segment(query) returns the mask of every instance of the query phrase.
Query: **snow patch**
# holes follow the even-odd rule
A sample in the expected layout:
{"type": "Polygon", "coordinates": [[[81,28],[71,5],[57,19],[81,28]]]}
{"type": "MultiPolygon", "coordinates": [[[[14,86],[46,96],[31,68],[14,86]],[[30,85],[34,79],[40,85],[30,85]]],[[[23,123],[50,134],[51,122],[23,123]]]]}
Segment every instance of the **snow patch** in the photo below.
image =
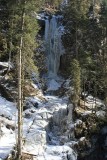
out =
{"type": "Polygon", "coordinates": [[[10,67],[8,68],[13,68],[12,64],[8,62],[0,62],[0,66],[2,66],[7,68],[10,67]]]}
{"type": "Polygon", "coordinates": [[[8,119],[5,122],[6,123],[12,124],[12,125],[14,124],[15,126],[16,118],[16,107],[14,103],[8,101],[2,97],[0,97],[0,115],[1,115],[0,119],[1,123],[0,134],[0,157],[1,159],[5,159],[9,154],[12,150],[16,142],[15,135],[15,131],[14,133],[11,129],[7,129],[4,123],[4,120],[6,118],[8,119]]]}
{"type": "Polygon", "coordinates": [[[54,91],[58,90],[61,86],[60,84],[53,79],[49,81],[48,87],[47,91],[54,91]]]}

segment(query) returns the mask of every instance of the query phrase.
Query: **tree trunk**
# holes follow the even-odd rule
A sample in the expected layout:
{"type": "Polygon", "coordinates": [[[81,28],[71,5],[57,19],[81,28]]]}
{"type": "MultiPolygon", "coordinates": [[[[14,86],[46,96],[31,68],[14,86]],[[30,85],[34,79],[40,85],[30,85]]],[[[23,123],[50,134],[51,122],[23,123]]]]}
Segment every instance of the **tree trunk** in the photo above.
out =
{"type": "MultiPolygon", "coordinates": [[[[23,36],[21,36],[20,41],[19,55],[18,60],[19,58],[18,71],[18,160],[21,160],[22,154],[22,96],[23,98],[22,93],[22,54],[23,40],[23,36]]],[[[22,14],[21,27],[22,34],[23,34],[24,22],[25,12],[23,8],[22,14]]]]}
{"type": "Polygon", "coordinates": [[[77,39],[77,31],[78,33],[77,28],[77,21],[76,24],[76,57],[78,60],[78,45],[77,42],[78,44],[77,39]]]}

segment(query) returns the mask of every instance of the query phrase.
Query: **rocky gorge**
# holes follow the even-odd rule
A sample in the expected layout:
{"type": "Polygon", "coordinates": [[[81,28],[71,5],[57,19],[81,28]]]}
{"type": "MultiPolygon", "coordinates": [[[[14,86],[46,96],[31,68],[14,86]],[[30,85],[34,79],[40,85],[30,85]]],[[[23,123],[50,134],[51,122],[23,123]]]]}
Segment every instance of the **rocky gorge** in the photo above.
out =
{"type": "MultiPolygon", "coordinates": [[[[47,87],[47,91],[43,95],[43,91],[39,88],[37,84],[31,83],[27,83],[26,88],[27,92],[27,96],[24,104],[23,121],[23,158],[25,159],[34,158],[32,159],[45,160],[55,159],[62,160],[89,160],[98,159],[98,160],[102,159],[106,160],[106,138],[107,134],[106,119],[106,108],[102,101],[96,98],[96,99],[90,95],[85,99],[85,102],[81,100],[80,104],[75,109],[73,105],[69,100],[69,94],[71,89],[70,86],[70,80],[62,80],[50,80],[47,87]],[[97,108],[95,110],[95,103],[97,104],[97,108]],[[57,96],[58,93],[60,93],[60,97],[57,96]]],[[[0,104],[2,107],[0,118],[1,116],[1,142],[6,136],[8,140],[12,135],[12,139],[11,143],[7,140],[5,148],[8,144],[9,148],[8,148],[6,153],[2,152],[2,142],[0,147],[1,159],[7,159],[9,152],[13,154],[12,157],[14,158],[15,154],[15,150],[12,149],[16,142],[15,137],[17,133],[17,123],[16,125],[17,118],[17,114],[16,103],[10,102],[5,99],[1,97],[0,104]],[[11,111],[12,107],[14,108],[12,112],[11,111]]],[[[13,88],[10,88],[9,93],[13,92],[13,88]]]]}
{"type": "MultiPolygon", "coordinates": [[[[22,159],[47,160],[103,160],[107,160],[106,150],[107,152],[107,122],[106,118],[107,114],[107,110],[104,102],[99,99],[98,98],[88,94],[85,98],[81,98],[79,103],[76,108],[70,98],[72,92],[71,79],[63,77],[59,74],[62,71],[64,75],[66,71],[66,62],[71,58],[70,55],[66,55],[64,51],[65,51],[63,46],[61,37],[64,31],[64,27],[62,24],[62,15],[50,15],[42,13],[42,14],[38,14],[36,18],[44,26],[40,27],[45,30],[40,32],[43,34],[42,40],[44,41],[41,51],[44,53],[44,61],[46,69],[41,75],[40,79],[38,81],[34,76],[34,79],[30,81],[25,81],[24,92],[24,96],[25,98],[23,108],[23,135],[22,139],[23,143],[22,148],[23,155],[22,159]]],[[[0,137],[0,159],[14,159],[16,154],[17,134],[17,105],[16,100],[17,94],[16,83],[12,78],[11,74],[15,68],[11,66],[9,72],[4,78],[3,74],[8,67],[9,63],[0,63],[1,69],[0,75],[1,80],[0,89],[1,90],[0,95],[0,137]]],[[[83,93],[84,96],[87,93],[83,93]]]]}

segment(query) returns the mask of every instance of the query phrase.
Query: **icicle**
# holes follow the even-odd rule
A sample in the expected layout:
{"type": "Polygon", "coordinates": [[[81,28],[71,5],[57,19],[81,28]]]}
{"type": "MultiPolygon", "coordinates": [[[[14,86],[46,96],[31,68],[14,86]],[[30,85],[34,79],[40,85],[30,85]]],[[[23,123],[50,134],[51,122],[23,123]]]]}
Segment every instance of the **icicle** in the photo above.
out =
{"type": "Polygon", "coordinates": [[[48,60],[48,74],[58,75],[57,74],[59,69],[60,61],[60,56],[64,53],[64,49],[62,45],[61,37],[62,33],[62,28],[63,28],[59,22],[59,19],[62,17],[58,16],[53,16],[51,20],[49,22],[49,19],[46,19],[45,22],[45,36],[46,52],[48,60]]]}

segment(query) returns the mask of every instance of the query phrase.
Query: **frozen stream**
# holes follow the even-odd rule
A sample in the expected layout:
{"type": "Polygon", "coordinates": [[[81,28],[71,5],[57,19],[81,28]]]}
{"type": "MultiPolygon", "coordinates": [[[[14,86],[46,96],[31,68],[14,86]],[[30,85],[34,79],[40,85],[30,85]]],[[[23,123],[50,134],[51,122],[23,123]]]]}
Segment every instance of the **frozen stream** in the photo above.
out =
{"type": "MultiPolygon", "coordinates": [[[[60,145],[60,139],[57,138],[59,137],[54,137],[50,131],[50,130],[50,125],[54,125],[52,126],[51,127],[58,126],[60,127],[61,121],[67,114],[67,99],[59,99],[58,97],[52,96],[45,96],[47,102],[38,104],[40,105],[38,109],[32,108],[25,111],[25,115],[29,114],[30,117],[24,119],[24,130],[26,130],[25,134],[25,141],[24,148],[24,152],[28,152],[38,156],[38,160],[67,160],[67,157],[71,157],[72,160],[76,160],[76,155],[72,149],[66,145],[60,145]],[[51,120],[54,123],[50,124],[51,120]],[[26,129],[26,124],[27,124],[28,128],[26,129]],[[51,137],[50,135],[51,133],[51,137]]],[[[32,101],[35,102],[35,99],[30,100],[32,101]]]]}
{"type": "MultiPolygon", "coordinates": [[[[61,99],[57,97],[53,96],[44,96],[45,101],[41,100],[36,97],[34,97],[28,98],[27,103],[29,107],[24,111],[23,115],[24,119],[23,132],[23,152],[35,155],[33,159],[44,160],[76,160],[76,155],[72,148],[71,148],[66,144],[61,145],[60,140],[61,140],[61,132],[56,129],[60,128],[61,130],[61,123],[64,117],[67,116],[68,112],[67,102],[67,98],[63,98],[61,99]],[[53,133],[51,132],[51,128],[56,131],[53,133]],[[38,102],[38,108],[34,107],[38,102]],[[59,136],[57,135],[57,131],[60,132],[59,136]]],[[[1,116],[1,129],[2,135],[0,141],[0,158],[4,160],[12,149],[16,142],[15,138],[17,133],[17,129],[16,131],[12,130],[12,126],[16,127],[15,126],[16,122],[17,110],[14,103],[12,103],[8,101],[1,97],[0,98],[0,106],[2,107],[1,116]],[[7,128],[5,124],[10,124],[11,128],[7,128]]]]}

